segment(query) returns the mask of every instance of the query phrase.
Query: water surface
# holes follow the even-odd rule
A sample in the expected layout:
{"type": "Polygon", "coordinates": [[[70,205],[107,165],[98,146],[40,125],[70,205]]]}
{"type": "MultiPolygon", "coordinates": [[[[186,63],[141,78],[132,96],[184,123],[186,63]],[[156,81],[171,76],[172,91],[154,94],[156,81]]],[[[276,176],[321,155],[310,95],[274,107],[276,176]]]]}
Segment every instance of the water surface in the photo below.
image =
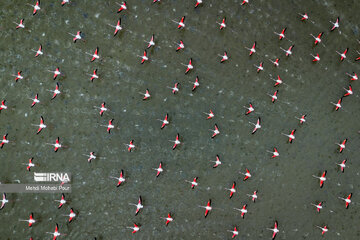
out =
{"type": "Polygon", "coordinates": [[[7,100],[8,109],[0,113],[0,134],[9,133],[10,143],[0,151],[0,182],[5,183],[32,183],[33,177],[22,164],[33,156],[37,172],[72,172],[72,193],[66,196],[70,202],[58,210],[55,200],[60,198],[60,194],[6,194],[10,201],[0,213],[0,239],[49,239],[56,222],[65,235],[62,239],[229,239],[234,225],[238,226],[240,239],[271,239],[271,232],[265,229],[272,227],[276,219],[279,223],[278,239],[320,239],[321,231],[314,226],[328,225],[327,239],[359,239],[360,232],[357,225],[359,205],[359,166],[357,153],[359,144],[359,82],[352,82],[354,95],[343,99],[343,108],[335,113],[333,105],[343,94],[350,81],[346,73],[360,72],[359,63],[354,62],[359,46],[359,1],[251,1],[251,5],[241,6],[241,1],[224,1],[206,0],[198,9],[194,9],[195,1],[165,1],[152,5],[150,0],[128,1],[128,10],[118,14],[115,1],[73,1],[71,5],[61,7],[59,2],[41,1],[41,12],[32,17],[32,8],[23,1],[1,1],[0,73],[0,98],[7,100]],[[49,89],[55,89],[55,82],[47,69],[54,70],[58,66],[65,75],[58,78],[62,93],[52,101],[49,89]],[[270,76],[280,75],[286,85],[279,86],[279,100],[273,105],[268,95],[276,91],[270,76]],[[148,51],[150,61],[142,65],[139,58],[152,34],[155,34],[156,47],[148,51]],[[58,135],[67,147],[56,153],[45,143],[54,142],[58,135]],[[119,188],[109,176],[117,176],[123,168],[128,182],[119,188]],[[39,221],[30,229],[17,219],[26,219],[31,211],[39,221]],[[136,203],[140,194],[143,198],[145,207],[138,216],[134,216],[135,208],[128,203],[136,203]],[[323,190],[313,175],[320,175],[323,170],[329,171],[323,190]],[[101,61],[89,62],[90,58],[85,52],[93,52],[99,45],[101,61]],[[114,37],[112,27],[120,17],[125,30],[114,37]],[[39,136],[35,134],[40,115],[45,118],[47,126],[39,136]],[[211,198],[214,210],[204,219],[204,209],[197,207],[205,204],[211,198]],[[78,217],[69,225],[65,216],[71,207],[78,211],[78,217]],[[74,44],[69,33],[82,31],[85,41],[74,44]],[[291,145],[281,133],[289,133],[293,128],[297,129],[295,142],[291,145]],[[252,123],[259,115],[262,120],[262,128],[252,136],[252,123]],[[354,203],[346,211],[344,201],[337,199],[351,193],[354,203]],[[313,46],[314,39],[310,36],[323,31],[323,45],[313,46]],[[243,105],[253,102],[256,112],[245,117],[243,105]],[[349,46],[348,60],[341,63],[335,51],[341,52],[349,46]],[[84,155],[94,150],[102,158],[89,163],[84,155]],[[100,117],[96,108],[104,101],[111,110],[100,117]],[[171,142],[179,132],[183,144],[173,151],[171,142]],[[109,134],[103,126],[113,117],[116,130],[109,134]],[[185,15],[186,29],[178,30],[174,21],[185,15]],[[239,171],[250,169],[253,177],[244,183],[239,171]],[[224,164],[213,170],[211,162],[218,153],[224,164]],[[240,208],[248,203],[248,212],[243,220],[234,208],[240,208]],[[319,215],[310,203],[324,201],[324,209],[319,215]],[[133,236],[128,228],[134,222],[141,224],[141,230],[133,236]],[[346,149],[340,154],[335,143],[348,138],[346,149]],[[335,164],[346,158],[349,163],[343,174],[335,164]],[[36,49],[43,44],[44,55],[35,59],[31,49],[36,49]],[[306,11],[314,22],[301,22],[298,14],[306,11]],[[161,121],[168,112],[171,124],[160,131],[161,121]],[[182,87],[176,96],[166,86],[172,86],[179,81],[182,87]],[[340,15],[340,29],[330,33],[331,24],[340,15]],[[280,41],[274,33],[285,27],[287,39],[280,41]],[[198,176],[199,186],[192,190],[186,181],[198,176]],[[281,48],[286,48],[295,43],[293,55],[287,58],[281,48]],[[185,66],[192,57],[195,69],[185,76],[185,66]],[[169,211],[174,214],[174,221],[166,228],[164,219],[169,211]],[[267,151],[275,146],[279,149],[280,157],[273,159],[267,151]],[[245,47],[250,47],[257,41],[257,52],[250,58],[245,47]],[[237,182],[237,191],[232,199],[227,198],[233,181],[237,182]],[[21,70],[25,79],[15,83],[11,75],[21,70]],[[134,139],[137,150],[128,153],[125,144],[134,139]],[[143,102],[140,93],[149,88],[152,98],[143,102]],[[37,92],[41,103],[30,109],[31,99],[37,92]],[[210,139],[215,122],[222,133],[214,139],[210,139]],[[227,50],[230,60],[221,65],[219,55],[227,50]],[[257,189],[259,200],[254,204],[247,195],[257,189]],[[91,83],[89,75],[96,67],[100,78],[91,83]],[[15,30],[15,23],[25,17],[25,29],[15,30]],[[175,52],[176,44],[180,39],[184,41],[185,51],[175,52]],[[158,179],[154,170],[163,161],[164,172],[158,179]],[[201,86],[192,93],[192,83],[198,75],[201,86]],[[307,122],[301,126],[295,118],[307,113],[307,122]],[[217,23],[225,16],[227,27],[221,32],[217,23]],[[257,73],[254,64],[264,61],[264,72],[257,73]],[[268,60],[280,57],[280,66],[276,69],[268,60]],[[321,62],[313,64],[310,54],[320,54],[321,62]],[[215,118],[207,121],[204,113],[214,110],[215,118]]]}

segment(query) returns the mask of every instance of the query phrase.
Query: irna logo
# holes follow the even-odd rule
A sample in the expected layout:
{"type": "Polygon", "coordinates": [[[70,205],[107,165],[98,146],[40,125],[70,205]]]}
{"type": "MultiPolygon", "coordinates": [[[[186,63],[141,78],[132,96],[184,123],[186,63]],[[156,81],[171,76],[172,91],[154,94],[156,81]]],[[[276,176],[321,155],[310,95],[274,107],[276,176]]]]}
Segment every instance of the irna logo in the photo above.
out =
{"type": "Polygon", "coordinates": [[[70,174],[66,173],[38,173],[34,172],[34,180],[37,182],[66,182],[64,183],[70,182],[70,174]]]}

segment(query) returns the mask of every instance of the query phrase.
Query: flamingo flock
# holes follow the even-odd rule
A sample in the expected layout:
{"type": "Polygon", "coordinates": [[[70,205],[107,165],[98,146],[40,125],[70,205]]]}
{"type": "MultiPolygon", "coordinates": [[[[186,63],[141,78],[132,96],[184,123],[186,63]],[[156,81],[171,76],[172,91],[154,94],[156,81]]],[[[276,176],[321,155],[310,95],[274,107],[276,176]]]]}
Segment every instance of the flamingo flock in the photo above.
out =
{"type": "MultiPolygon", "coordinates": [[[[6,156],[16,152],[27,156],[18,163],[22,171],[19,182],[31,181],[33,171],[54,171],[52,155],[60,161],[54,165],[72,173],[72,193],[47,194],[45,202],[56,210],[56,214],[50,216],[42,204],[25,202],[23,194],[1,193],[0,219],[8,224],[15,224],[32,230],[21,231],[29,239],[107,239],[107,226],[113,222],[120,237],[130,238],[132,234],[151,240],[152,231],[159,231],[158,239],[178,238],[197,239],[235,238],[264,239],[318,239],[322,236],[337,236],[352,229],[348,214],[356,214],[358,180],[350,177],[357,171],[354,156],[358,142],[357,127],[347,123],[347,118],[356,117],[358,109],[350,107],[359,102],[357,91],[359,51],[360,41],[346,31],[346,20],[334,15],[328,22],[328,29],[322,28],[324,20],[321,16],[297,6],[286,14],[297,23],[288,27],[286,22],[259,23],[266,25],[266,30],[242,32],[242,23],[221,2],[196,0],[183,2],[187,9],[174,10],[168,1],[154,0],[142,1],[138,7],[132,2],[98,2],[99,8],[92,18],[83,13],[84,22],[48,21],[52,14],[67,18],[77,9],[76,0],[62,0],[52,3],[38,0],[26,3],[27,12],[19,11],[11,26],[2,31],[34,46],[29,50],[20,44],[17,48],[35,66],[31,69],[24,63],[13,61],[13,70],[2,76],[3,94],[0,107],[3,134],[0,144],[4,165],[12,164],[6,156]],[[173,11],[164,25],[146,22],[138,10],[139,6],[146,8],[145,17],[157,17],[161,8],[173,11]],[[19,113],[18,107],[27,111],[23,127],[29,135],[22,135],[12,123],[19,113]],[[139,79],[124,80],[124,73],[114,74],[130,65],[139,79]],[[205,35],[198,15],[208,12],[206,19],[211,22],[205,35]],[[41,85],[33,82],[37,70],[47,73],[47,79],[41,79],[41,85]],[[168,79],[162,79],[160,84],[152,80],[166,68],[174,68],[166,72],[168,79]],[[88,21],[103,25],[88,32],[84,25],[88,21]],[[335,139],[318,138],[318,132],[326,129],[324,135],[338,134],[335,139]],[[232,79],[239,65],[246,66],[244,72],[237,72],[239,79],[232,79]],[[294,97],[306,87],[312,88],[313,92],[303,92],[304,98],[294,97]],[[49,26],[50,31],[40,35],[38,26],[49,26]],[[239,45],[233,48],[226,43],[235,37],[239,45]],[[68,42],[60,47],[55,32],[68,42]],[[77,193],[86,187],[88,192],[83,199],[77,193]],[[295,169],[293,159],[301,159],[301,167],[295,169]],[[299,211],[307,217],[307,225],[302,224],[299,211]],[[252,37],[251,41],[241,41],[242,33],[252,37]],[[19,218],[17,222],[6,220],[10,214],[19,218]],[[312,72],[311,79],[300,78],[308,71],[312,72]],[[344,130],[333,127],[341,119],[344,130]],[[318,152],[311,156],[307,148],[316,148],[318,152]],[[336,79],[326,73],[330,69],[336,72],[336,79]],[[28,213],[13,213],[18,206],[28,213]],[[335,225],[331,218],[347,220],[335,225]],[[170,34],[163,34],[163,26],[172,30],[170,34]],[[14,90],[27,100],[16,99],[14,90]],[[86,106],[74,106],[74,98],[86,106]],[[152,229],[151,224],[161,224],[163,228],[152,229]],[[99,207],[91,198],[101,198],[99,207]],[[325,120],[318,116],[319,111],[327,115],[325,120]],[[299,196],[297,189],[306,192],[306,196],[299,196]],[[302,201],[301,210],[293,200],[302,201]],[[114,54],[124,54],[119,62],[114,54]],[[283,176],[288,176],[288,182],[280,182],[283,176]],[[137,44],[137,51],[126,46],[137,44]],[[252,81],[252,89],[243,89],[252,81]],[[326,93],[331,84],[337,87],[326,93]],[[192,41],[189,35],[202,41],[192,41]],[[282,203],[273,200],[281,196],[282,203]],[[124,41],[127,36],[132,36],[129,42],[124,41]],[[64,63],[65,56],[72,63],[64,63]],[[137,21],[140,26],[131,28],[137,21]],[[321,163],[313,161],[321,157],[321,163]],[[324,150],[332,152],[325,156],[324,150]],[[306,38],[299,35],[306,32],[306,38]]],[[[233,8],[240,8],[243,14],[259,10],[265,2],[245,0],[231,4],[233,8]]],[[[0,171],[0,184],[13,183],[12,172],[0,171]]],[[[2,234],[1,239],[21,238],[2,234]]]]}

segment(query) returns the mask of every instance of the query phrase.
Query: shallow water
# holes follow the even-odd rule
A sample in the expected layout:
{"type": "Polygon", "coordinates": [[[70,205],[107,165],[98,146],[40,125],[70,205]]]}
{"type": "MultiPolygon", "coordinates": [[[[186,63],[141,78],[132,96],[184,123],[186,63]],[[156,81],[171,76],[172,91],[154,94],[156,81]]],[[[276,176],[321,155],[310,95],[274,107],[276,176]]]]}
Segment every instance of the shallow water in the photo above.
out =
{"type": "Polygon", "coordinates": [[[60,194],[45,194],[7,193],[10,202],[0,213],[0,239],[48,239],[57,222],[64,236],[59,239],[214,239],[229,239],[234,225],[238,226],[240,239],[270,239],[274,220],[279,221],[278,239],[319,239],[322,231],[314,226],[328,225],[327,239],[359,239],[358,217],[359,205],[359,165],[357,152],[359,144],[359,83],[351,82],[355,95],[343,99],[343,108],[336,112],[333,105],[343,94],[349,83],[347,73],[360,72],[359,63],[354,62],[359,46],[359,1],[270,1],[258,0],[241,7],[241,1],[224,1],[206,0],[202,6],[194,10],[195,1],[163,1],[159,4],[139,0],[128,2],[128,10],[116,14],[118,7],[114,1],[73,1],[71,5],[61,7],[59,2],[42,1],[40,13],[32,17],[32,8],[21,1],[1,1],[0,56],[0,98],[7,100],[8,109],[2,111],[0,117],[0,134],[8,133],[10,142],[0,152],[0,183],[33,183],[33,172],[27,172],[23,163],[33,156],[37,172],[70,172],[72,176],[72,193],[65,196],[71,201],[58,210],[55,200],[60,198],[60,194]],[[55,82],[47,69],[54,70],[58,66],[65,75],[58,78],[62,93],[53,100],[47,89],[55,89],[55,82]],[[280,75],[286,85],[279,86],[279,100],[273,105],[269,96],[275,89],[269,75],[280,75]],[[150,61],[141,66],[139,58],[153,32],[157,46],[148,51],[150,61]],[[125,170],[126,184],[116,189],[116,181],[108,177],[118,175],[121,169],[125,170]],[[144,199],[144,208],[138,216],[134,216],[135,208],[127,203],[136,203],[140,194],[144,199]],[[53,148],[45,143],[54,142],[58,136],[67,147],[54,154],[53,148]],[[26,219],[31,211],[38,221],[31,229],[17,219],[26,219]],[[205,204],[211,198],[214,210],[204,220],[204,209],[197,207],[205,204]],[[125,30],[113,38],[113,27],[120,16],[125,30]],[[85,52],[93,52],[99,45],[101,61],[89,62],[90,58],[85,52]],[[69,225],[65,216],[71,207],[78,211],[78,217],[69,225]],[[73,43],[69,34],[81,30],[86,41],[73,43]],[[100,116],[94,106],[100,106],[104,100],[112,111],[100,116]],[[328,170],[324,187],[320,189],[318,180],[311,175],[320,175],[323,170],[328,170]],[[288,133],[296,127],[296,139],[291,145],[281,133],[288,133]],[[263,127],[251,136],[253,126],[247,122],[255,122],[260,115],[263,127]],[[39,135],[35,135],[40,115],[48,126],[39,135]],[[344,197],[351,192],[353,203],[346,211],[345,204],[337,197],[344,197]],[[314,39],[308,34],[316,35],[323,31],[323,45],[313,46],[314,39]],[[336,51],[341,52],[349,46],[348,61],[340,62],[336,51]],[[185,15],[186,29],[178,30],[172,20],[178,20],[185,15]],[[113,117],[116,130],[109,134],[103,126],[113,117]],[[245,117],[243,106],[253,102],[256,111],[245,117]],[[183,144],[172,152],[172,142],[179,132],[183,144]],[[324,200],[324,208],[319,215],[310,204],[324,200]],[[244,220],[233,208],[241,208],[247,202],[248,210],[244,220]],[[330,33],[330,22],[341,17],[340,28],[330,33]],[[88,163],[84,155],[94,150],[100,158],[88,163]],[[141,224],[141,230],[133,236],[128,228],[134,222],[141,224]],[[170,124],[161,131],[159,122],[169,112],[170,124]],[[346,149],[340,154],[335,143],[348,138],[346,149]],[[194,69],[187,76],[183,65],[193,58],[194,69]],[[301,23],[299,14],[306,11],[314,22],[301,23]],[[224,163],[214,170],[210,160],[214,160],[217,153],[224,163]],[[31,49],[36,49],[43,44],[44,55],[35,59],[31,49]],[[335,164],[346,158],[349,162],[343,174],[335,164]],[[229,199],[227,190],[235,180],[237,184],[234,197],[229,199]],[[287,39],[280,41],[274,33],[285,27],[287,39]],[[186,181],[198,176],[199,186],[192,190],[186,181]],[[286,48],[295,43],[293,55],[287,58],[281,48],[286,48]],[[15,83],[12,76],[20,69],[26,79],[15,83]],[[251,170],[252,177],[244,183],[239,171],[251,170]],[[164,219],[169,211],[174,214],[174,221],[166,228],[164,219]],[[250,57],[245,47],[249,47],[257,41],[257,53],[250,57]],[[221,134],[211,140],[211,130],[217,122],[221,134]],[[129,154],[125,146],[133,138],[137,149],[129,154]],[[100,78],[91,83],[88,76],[96,67],[100,78]],[[268,152],[276,145],[281,155],[274,160],[268,152]],[[175,96],[167,86],[172,86],[178,81],[182,86],[175,96]],[[37,92],[41,103],[30,109],[31,99],[37,92]],[[259,200],[254,204],[247,195],[257,189],[259,200]],[[157,179],[155,170],[161,160],[165,171],[157,179]],[[176,44],[182,38],[186,50],[175,53],[176,44]],[[25,17],[25,29],[15,30],[15,23],[25,17]],[[219,55],[228,51],[229,61],[221,65],[219,55]],[[147,87],[153,96],[147,101],[140,100],[147,87]],[[192,83],[198,75],[201,86],[192,93],[192,83]],[[307,122],[301,126],[295,118],[307,113],[307,122]],[[217,23],[225,16],[227,27],[221,32],[217,23]],[[280,57],[280,66],[276,69],[268,60],[280,57]],[[215,119],[205,120],[208,109],[214,110],[215,119]],[[313,64],[311,54],[320,54],[321,62],[313,64]],[[264,61],[264,71],[257,73],[255,66],[264,61]]]}

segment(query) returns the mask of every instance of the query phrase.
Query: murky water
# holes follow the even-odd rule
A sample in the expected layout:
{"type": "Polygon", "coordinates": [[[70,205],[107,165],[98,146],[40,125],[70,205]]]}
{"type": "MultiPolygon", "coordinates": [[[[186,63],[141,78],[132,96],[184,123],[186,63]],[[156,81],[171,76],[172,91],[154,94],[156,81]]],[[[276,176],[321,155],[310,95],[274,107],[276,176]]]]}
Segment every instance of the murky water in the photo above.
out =
{"type": "Polygon", "coordinates": [[[23,1],[1,1],[0,63],[0,98],[7,100],[8,109],[1,111],[0,134],[8,133],[9,142],[0,152],[0,183],[33,183],[33,172],[27,172],[23,164],[32,156],[38,172],[72,172],[72,193],[67,195],[68,203],[58,210],[56,201],[61,194],[6,194],[10,201],[0,213],[0,239],[48,239],[57,222],[65,239],[228,239],[234,226],[238,226],[240,239],[271,239],[271,228],[276,219],[279,223],[278,239],[321,239],[321,230],[314,225],[328,226],[327,239],[359,239],[359,165],[357,152],[359,144],[359,83],[351,82],[355,94],[343,99],[342,108],[335,113],[333,105],[344,93],[350,79],[345,73],[360,72],[359,63],[354,62],[359,46],[359,1],[250,1],[251,5],[241,6],[241,1],[225,1],[205,0],[202,6],[194,10],[195,1],[165,1],[152,5],[151,0],[128,1],[128,10],[118,14],[115,1],[75,1],[61,8],[60,1],[42,1],[40,13],[32,17],[32,8],[23,1]],[[56,83],[47,70],[53,70],[58,66],[65,75],[58,78],[62,94],[50,101],[56,83]],[[275,90],[270,76],[280,75],[286,85],[279,86],[278,101],[272,105],[270,96],[275,90]],[[154,32],[156,46],[148,51],[150,61],[141,66],[139,57],[154,32]],[[108,177],[118,175],[121,169],[125,170],[126,184],[116,189],[116,181],[108,177]],[[54,142],[58,136],[66,147],[55,154],[47,143],[54,142]],[[140,194],[144,199],[144,210],[134,217],[135,208],[128,203],[136,203],[140,194]],[[31,229],[17,219],[26,219],[31,211],[38,221],[31,229]],[[65,216],[71,207],[78,211],[78,217],[69,225],[65,216]],[[204,220],[204,209],[197,206],[204,205],[212,198],[213,211],[204,220]],[[113,37],[113,27],[120,16],[125,30],[113,37]],[[101,61],[89,62],[90,58],[85,52],[92,53],[99,45],[101,61]],[[319,181],[311,175],[320,175],[323,170],[328,170],[324,187],[320,190],[319,181]],[[35,135],[40,115],[44,117],[47,127],[39,135],[35,135]],[[85,42],[73,43],[70,35],[82,30],[85,42]],[[288,133],[296,127],[296,139],[291,145],[281,133],[288,133]],[[251,136],[253,126],[247,122],[255,122],[260,115],[263,127],[251,136]],[[100,117],[96,108],[104,101],[111,110],[100,117]],[[351,191],[353,203],[346,211],[344,202],[337,197],[346,197],[351,191]],[[173,152],[171,141],[180,132],[182,144],[173,152]],[[101,158],[89,163],[84,155],[94,150],[101,158]],[[319,215],[310,203],[324,200],[324,208],[319,215]],[[322,44],[313,47],[314,40],[309,34],[316,35],[323,31],[322,44]],[[240,208],[248,203],[248,212],[243,220],[234,208],[240,208]],[[341,52],[349,46],[348,59],[340,63],[337,51],[341,52]],[[161,131],[159,122],[169,112],[170,124],[161,131]],[[115,129],[110,135],[103,126],[113,117],[115,129]],[[335,143],[348,138],[346,149],[340,154],[335,143]],[[36,49],[43,44],[44,55],[35,59],[31,49],[36,49]],[[349,162],[343,174],[335,164],[346,158],[349,162]],[[250,47],[255,40],[257,44],[257,53],[250,57],[245,47],[250,47]],[[173,95],[167,86],[172,86],[179,81],[181,85],[179,94],[173,95]],[[298,14],[306,11],[314,22],[301,22],[298,14]],[[193,58],[194,68],[187,76],[183,65],[193,58]],[[186,29],[178,30],[175,22],[185,15],[186,29]],[[280,41],[274,33],[285,27],[287,39],[280,41]],[[292,55],[288,59],[280,48],[286,48],[295,43],[292,55]],[[331,22],[341,17],[340,28],[330,33],[331,22]],[[134,236],[128,228],[134,221],[142,227],[134,236]],[[237,181],[235,196],[229,200],[227,189],[237,181]],[[244,108],[251,101],[257,111],[247,116],[244,108]],[[15,83],[11,75],[21,70],[25,79],[15,83]],[[198,177],[198,185],[193,191],[185,181],[198,177]],[[281,155],[274,160],[268,152],[276,145],[281,155]],[[211,167],[217,153],[224,163],[215,169],[211,167]],[[241,174],[247,167],[253,176],[243,183],[241,174]],[[31,99],[37,92],[41,103],[30,109],[31,99]],[[169,211],[173,213],[174,221],[166,227],[164,219],[169,211]],[[155,170],[161,160],[165,171],[157,179],[155,170]],[[15,23],[25,17],[25,29],[15,30],[15,23]],[[254,204],[247,195],[258,189],[258,201],[254,204]],[[91,84],[89,75],[97,67],[99,78],[91,84]],[[153,97],[144,102],[141,95],[148,87],[153,97]],[[215,122],[219,125],[220,135],[210,139],[215,122]],[[179,39],[184,41],[185,51],[174,52],[179,39]],[[125,144],[134,139],[135,151],[128,153],[125,144]],[[201,86],[192,93],[192,83],[198,75],[201,86]],[[307,122],[301,126],[295,118],[307,113],[307,122]],[[228,51],[229,62],[219,64],[223,51],[228,51]],[[225,16],[227,27],[221,32],[217,23],[225,16]],[[254,64],[264,61],[264,71],[257,73],[254,64]],[[280,66],[276,69],[268,60],[280,57],[280,66]],[[214,110],[215,119],[205,120],[208,109],[214,110]],[[320,54],[321,61],[313,65],[311,54],[320,54]]]}

